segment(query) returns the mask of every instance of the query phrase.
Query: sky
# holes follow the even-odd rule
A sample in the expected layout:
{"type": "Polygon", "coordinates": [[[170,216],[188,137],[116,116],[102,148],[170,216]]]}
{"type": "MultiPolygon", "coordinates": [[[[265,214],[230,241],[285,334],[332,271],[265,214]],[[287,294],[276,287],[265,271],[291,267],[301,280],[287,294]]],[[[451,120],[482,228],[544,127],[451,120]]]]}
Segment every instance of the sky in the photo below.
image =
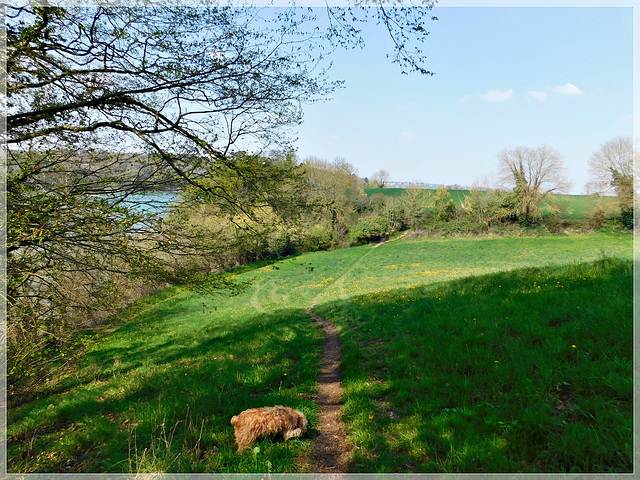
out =
{"type": "Polygon", "coordinates": [[[327,160],[342,157],[356,167],[360,176],[366,177],[381,169],[387,170],[392,180],[453,185],[489,184],[498,169],[497,155],[504,149],[548,145],[560,153],[573,186],[567,193],[582,194],[589,179],[588,164],[590,156],[605,142],[616,137],[633,135],[634,101],[634,11],[630,6],[616,7],[539,6],[521,7],[480,6],[476,7],[448,6],[451,2],[441,1],[431,12],[439,19],[424,26],[431,33],[423,47],[427,55],[426,68],[436,73],[433,77],[416,74],[402,75],[399,67],[384,55],[391,51],[389,39],[373,26],[365,28],[366,48],[334,53],[330,78],[346,80],[345,87],[334,92],[330,100],[304,106],[304,124],[298,128],[296,146],[299,157],[313,156],[327,160]]]}

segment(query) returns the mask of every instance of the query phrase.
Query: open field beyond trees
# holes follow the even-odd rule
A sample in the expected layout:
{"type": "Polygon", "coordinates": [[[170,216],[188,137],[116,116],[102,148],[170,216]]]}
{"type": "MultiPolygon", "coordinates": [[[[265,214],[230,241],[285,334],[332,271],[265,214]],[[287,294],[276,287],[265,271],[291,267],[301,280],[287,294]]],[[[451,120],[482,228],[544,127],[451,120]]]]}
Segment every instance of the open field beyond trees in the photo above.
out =
{"type": "Polygon", "coordinates": [[[74,360],[10,406],[8,413],[8,472],[299,472],[313,469],[307,462],[317,426],[318,408],[313,402],[323,334],[305,311],[314,302],[314,312],[337,325],[342,341],[343,418],[353,453],[349,472],[630,472],[632,468],[632,235],[596,233],[583,235],[516,237],[402,238],[373,248],[366,246],[294,256],[275,262],[246,266],[227,274],[238,282],[249,282],[238,296],[204,296],[175,287],[147,299],[114,323],[120,325],[108,333],[84,334],[84,349],[74,360]],[[268,438],[242,454],[236,454],[230,417],[247,408],[281,403],[304,411],[311,425],[304,437],[281,443],[268,438]]]}
{"type": "MultiPolygon", "coordinates": [[[[548,212],[548,205],[554,205],[561,208],[560,217],[569,220],[584,220],[592,212],[599,207],[609,211],[615,211],[618,207],[617,203],[618,199],[612,196],[588,195],[570,195],[552,194],[548,196],[546,203],[548,212]]],[[[369,196],[378,195],[382,195],[390,197],[399,197],[407,190],[404,188],[365,188],[364,190],[369,196]]],[[[458,207],[464,204],[470,194],[470,190],[462,190],[448,189],[452,199],[458,207]]]]}

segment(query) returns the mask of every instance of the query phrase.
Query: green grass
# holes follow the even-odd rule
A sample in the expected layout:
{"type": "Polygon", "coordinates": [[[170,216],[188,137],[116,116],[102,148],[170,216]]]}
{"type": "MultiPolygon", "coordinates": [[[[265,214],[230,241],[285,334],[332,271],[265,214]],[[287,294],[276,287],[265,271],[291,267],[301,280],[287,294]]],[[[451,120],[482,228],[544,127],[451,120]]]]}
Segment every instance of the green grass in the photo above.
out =
{"type": "MultiPolygon", "coordinates": [[[[365,188],[364,191],[368,196],[372,196],[376,194],[380,194],[391,197],[397,197],[401,196],[404,192],[406,188],[365,188]]],[[[470,192],[469,190],[449,190],[452,199],[453,199],[457,206],[461,205],[465,198],[465,196],[468,196],[470,192]]],[[[432,190],[435,192],[435,189],[432,190]]]]}
{"type": "MultiPolygon", "coordinates": [[[[313,327],[304,311],[291,308],[270,312],[268,307],[255,309],[247,297],[239,305],[236,298],[220,299],[215,311],[211,300],[185,293],[161,302],[95,345],[82,359],[77,369],[36,400],[10,413],[9,471],[139,472],[164,471],[248,471],[266,469],[263,459],[235,455],[230,417],[246,408],[279,403],[296,406],[313,419],[317,408],[307,400],[317,375],[317,360],[320,335],[313,327]]],[[[266,444],[274,471],[292,471],[295,458],[310,447],[308,441],[266,444]]]]}
{"type": "Polygon", "coordinates": [[[423,240],[406,238],[372,249],[365,246],[331,252],[318,252],[285,259],[274,264],[243,268],[230,274],[240,281],[252,281],[239,296],[204,297],[176,289],[148,301],[148,306],[110,335],[97,339],[76,365],[40,387],[37,399],[8,410],[8,472],[296,472],[304,469],[299,460],[310,454],[318,411],[312,401],[323,335],[304,311],[316,299],[315,311],[336,323],[344,341],[345,421],[356,453],[352,471],[569,471],[572,467],[587,471],[627,471],[631,460],[631,235],[600,234],[578,236],[520,237],[477,237],[423,240]],[[311,434],[285,443],[266,438],[258,443],[259,450],[236,455],[230,417],[247,408],[281,403],[300,409],[309,417],[311,434]]]}
{"type": "Polygon", "coordinates": [[[632,471],[632,261],[607,260],[557,267],[529,268],[415,288],[406,288],[323,305],[315,311],[339,325],[343,342],[343,386],[345,390],[345,420],[356,449],[352,472],[583,472],[632,471]]]}
{"type": "Polygon", "coordinates": [[[386,196],[395,197],[402,195],[405,189],[406,188],[385,187],[387,188],[364,188],[365,193],[369,196],[372,196],[376,194],[382,194],[386,196]]]}
{"type": "Polygon", "coordinates": [[[598,206],[608,212],[619,212],[619,201],[617,197],[609,196],[581,195],[551,195],[548,202],[552,204],[556,204],[564,207],[564,212],[560,215],[564,218],[572,220],[581,220],[587,218],[598,206]]]}

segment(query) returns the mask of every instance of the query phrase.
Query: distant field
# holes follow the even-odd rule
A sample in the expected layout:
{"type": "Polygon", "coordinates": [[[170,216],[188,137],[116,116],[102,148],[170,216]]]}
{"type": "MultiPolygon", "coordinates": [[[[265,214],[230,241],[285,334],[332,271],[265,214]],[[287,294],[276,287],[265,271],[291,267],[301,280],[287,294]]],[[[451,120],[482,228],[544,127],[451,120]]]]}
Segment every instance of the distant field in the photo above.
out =
{"type": "Polygon", "coordinates": [[[364,191],[368,196],[372,196],[376,194],[382,194],[388,196],[394,197],[399,196],[404,192],[405,188],[365,188],[364,191]]]}
{"type": "MultiPolygon", "coordinates": [[[[554,204],[562,207],[562,212],[561,217],[573,220],[580,220],[585,218],[599,206],[608,212],[613,212],[617,210],[617,198],[609,196],[581,195],[550,195],[547,203],[554,204]]],[[[399,197],[404,192],[405,188],[365,188],[365,193],[370,196],[380,194],[391,197],[399,197]]],[[[457,206],[461,205],[465,198],[470,194],[470,190],[448,190],[457,206]]]]}
{"type": "MultiPolygon", "coordinates": [[[[381,194],[392,197],[397,197],[401,195],[405,190],[405,188],[365,188],[365,193],[370,196],[377,194],[381,194]]],[[[459,207],[464,199],[465,195],[469,195],[469,190],[448,190],[452,198],[459,207]]]]}
{"type": "Polygon", "coordinates": [[[583,219],[593,212],[598,206],[608,212],[617,212],[618,208],[618,200],[616,197],[608,196],[582,195],[551,195],[549,202],[558,202],[565,207],[565,212],[563,216],[568,219],[577,220],[583,219]]]}
{"type": "Polygon", "coordinates": [[[523,237],[403,238],[372,249],[368,246],[294,256],[274,263],[243,267],[229,275],[239,282],[249,282],[240,295],[208,297],[174,288],[149,298],[134,316],[105,337],[86,335],[86,351],[75,367],[42,381],[32,398],[9,407],[7,423],[8,472],[263,472],[299,472],[308,469],[298,461],[311,453],[319,408],[312,402],[323,335],[305,312],[315,298],[315,312],[336,323],[343,341],[344,419],[355,454],[350,472],[507,472],[630,471],[632,456],[632,234],[601,234],[523,237]],[[244,454],[236,454],[230,417],[247,408],[282,403],[302,410],[310,420],[310,434],[285,443],[266,438],[244,454]]]}

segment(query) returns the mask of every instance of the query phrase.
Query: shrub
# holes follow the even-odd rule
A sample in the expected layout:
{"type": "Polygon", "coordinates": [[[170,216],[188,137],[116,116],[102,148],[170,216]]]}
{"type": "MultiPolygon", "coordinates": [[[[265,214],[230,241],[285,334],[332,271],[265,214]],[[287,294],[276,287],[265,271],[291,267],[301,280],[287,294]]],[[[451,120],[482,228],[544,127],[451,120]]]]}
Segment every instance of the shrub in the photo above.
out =
{"type": "Polygon", "coordinates": [[[358,245],[366,243],[370,241],[378,240],[389,234],[389,226],[388,217],[381,215],[376,217],[367,217],[360,219],[356,225],[350,230],[350,237],[352,245],[358,245]]]}
{"type": "Polygon", "coordinates": [[[630,230],[634,229],[634,211],[633,207],[626,207],[622,206],[619,219],[622,224],[623,228],[630,230]]]}
{"type": "Polygon", "coordinates": [[[434,198],[434,207],[433,211],[438,221],[449,221],[456,215],[456,206],[447,188],[442,186],[437,188],[434,198]]]}
{"type": "Polygon", "coordinates": [[[312,251],[327,250],[332,246],[333,236],[329,229],[322,225],[316,224],[309,228],[309,230],[305,232],[302,239],[300,240],[298,249],[301,251],[312,251]]]}
{"type": "Polygon", "coordinates": [[[276,238],[270,239],[269,244],[269,251],[271,256],[275,258],[284,257],[291,255],[296,252],[293,244],[291,238],[290,234],[286,231],[282,231],[276,238]]]}
{"type": "Polygon", "coordinates": [[[593,229],[598,229],[603,228],[606,224],[607,219],[606,218],[606,212],[601,206],[597,206],[589,215],[586,220],[587,226],[593,229]]]}

